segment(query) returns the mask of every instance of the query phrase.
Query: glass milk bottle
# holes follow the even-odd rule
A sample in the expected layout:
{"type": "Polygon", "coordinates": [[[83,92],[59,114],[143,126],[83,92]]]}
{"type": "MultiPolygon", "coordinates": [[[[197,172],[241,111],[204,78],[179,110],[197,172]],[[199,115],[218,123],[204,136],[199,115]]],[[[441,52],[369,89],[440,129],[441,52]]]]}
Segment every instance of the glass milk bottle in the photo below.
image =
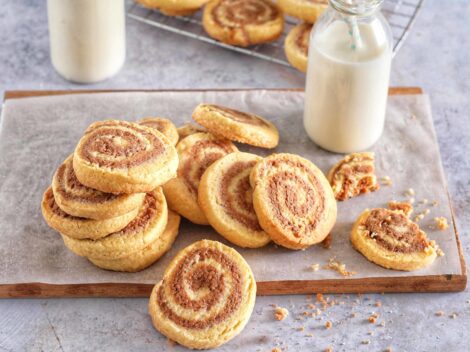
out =
{"type": "Polygon", "coordinates": [[[48,0],[48,13],[50,44],[50,50],[52,63],[57,72],[67,80],[82,83],[91,83],[104,80],[112,76],[119,71],[125,60],[126,45],[125,40],[125,7],[124,0],[48,0]]]}
{"type": "Polygon", "coordinates": [[[391,29],[379,10],[382,0],[329,0],[329,7],[316,23],[311,33],[306,81],[304,116],[304,126],[310,138],[321,147],[334,152],[343,153],[355,152],[369,148],[378,140],[383,130],[387,100],[392,53],[392,36],[391,29]]]}

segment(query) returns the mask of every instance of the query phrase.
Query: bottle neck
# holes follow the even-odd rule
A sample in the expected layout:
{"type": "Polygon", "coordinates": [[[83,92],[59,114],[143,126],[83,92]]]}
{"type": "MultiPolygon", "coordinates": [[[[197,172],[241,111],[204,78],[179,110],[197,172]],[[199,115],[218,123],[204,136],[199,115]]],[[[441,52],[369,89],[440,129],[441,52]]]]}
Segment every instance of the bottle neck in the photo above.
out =
{"type": "Polygon", "coordinates": [[[384,0],[329,0],[329,3],[332,8],[341,14],[347,16],[352,16],[365,17],[374,15],[375,13],[380,7],[384,0]]]}

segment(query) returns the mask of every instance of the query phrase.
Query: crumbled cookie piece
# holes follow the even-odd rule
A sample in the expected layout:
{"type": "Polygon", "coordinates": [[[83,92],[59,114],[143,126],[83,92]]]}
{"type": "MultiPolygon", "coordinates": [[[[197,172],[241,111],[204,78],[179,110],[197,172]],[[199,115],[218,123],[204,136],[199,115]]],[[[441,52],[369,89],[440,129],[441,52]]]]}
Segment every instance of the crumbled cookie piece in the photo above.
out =
{"type": "Polygon", "coordinates": [[[368,319],[369,323],[374,324],[376,323],[377,318],[374,316],[370,316],[368,319]]]}
{"type": "Polygon", "coordinates": [[[388,176],[384,176],[380,178],[381,183],[386,186],[390,186],[392,185],[392,181],[390,177],[388,176]]]}
{"type": "Polygon", "coordinates": [[[407,196],[414,196],[415,194],[415,192],[413,188],[410,188],[404,192],[404,195],[407,196]]]}
{"type": "Polygon", "coordinates": [[[367,345],[365,344],[369,344],[372,342],[368,339],[364,340],[363,339],[361,343],[367,345]]]}
{"type": "Polygon", "coordinates": [[[326,329],[330,329],[332,326],[332,325],[331,321],[326,321],[325,326],[326,329]]]}
{"type": "Polygon", "coordinates": [[[276,307],[274,311],[274,318],[279,321],[283,320],[289,315],[289,311],[285,308],[281,307],[276,307]]]}
{"type": "Polygon", "coordinates": [[[411,203],[407,202],[402,202],[391,200],[393,201],[388,202],[388,208],[391,210],[397,210],[402,212],[408,217],[410,216],[413,211],[413,207],[411,203]]]}
{"type": "Polygon", "coordinates": [[[324,267],[327,269],[333,270],[337,272],[343,276],[346,277],[352,276],[356,274],[356,272],[352,271],[348,271],[346,268],[346,264],[340,262],[334,258],[330,258],[328,264],[324,267]]]}
{"type": "Polygon", "coordinates": [[[310,270],[314,272],[318,271],[320,268],[320,264],[316,263],[317,264],[313,264],[310,266],[310,270]]]}
{"type": "Polygon", "coordinates": [[[447,219],[444,217],[435,217],[434,219],[438,229],[440,230],[444,230],[448,228],[449,227],[447,219]]]}
{"type": "Polygon", "coordinates": [[[343,201],[360,194],[375,191],[379,189],[379,185],[375,174],[374,155],[373,153],[365,152],[360,153],[354,153],[346,156],[331,168],[328,174],[328,179],[332,187],[333,192],[337,200],[343,201]]]}
{"type": "Polygon", "coordinates": [[[437,311],[435,314],[436,316],[440,316],[439,317],[444,315],[445,314],[444,311],[440,310],[441,311],[437,311]]]}

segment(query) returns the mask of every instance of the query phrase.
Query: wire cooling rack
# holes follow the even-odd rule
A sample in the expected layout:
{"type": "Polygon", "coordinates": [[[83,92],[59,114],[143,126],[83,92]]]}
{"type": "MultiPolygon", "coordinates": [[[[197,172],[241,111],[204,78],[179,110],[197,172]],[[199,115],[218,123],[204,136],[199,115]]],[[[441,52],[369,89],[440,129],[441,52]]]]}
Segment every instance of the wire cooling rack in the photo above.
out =
{"type": "MultiPolygon", "coordinates": [[[[287,61],[284,53],[283,46],[284,41],[287,34],[299,21],[290,17],[286,17],[284,30],[280,38],[275,41],[245,48],[238,47],[226,44],[213,39],[206,34],[202,26],[202,10],[191,16],[166,16],[155,10],[151,10],[143,7],[132,1],[128,1],[127,16],[133,19],[161,29],[208,43],[237,52],[280,64],[286,66],[291,67],[287,61]]],[[[382,12],[387,19],[392,29],[394,44],[394,53],[396,53],[403,43],[407,36],[422,5],[425,0],[385,0],[382,8],[382,12]]]]}

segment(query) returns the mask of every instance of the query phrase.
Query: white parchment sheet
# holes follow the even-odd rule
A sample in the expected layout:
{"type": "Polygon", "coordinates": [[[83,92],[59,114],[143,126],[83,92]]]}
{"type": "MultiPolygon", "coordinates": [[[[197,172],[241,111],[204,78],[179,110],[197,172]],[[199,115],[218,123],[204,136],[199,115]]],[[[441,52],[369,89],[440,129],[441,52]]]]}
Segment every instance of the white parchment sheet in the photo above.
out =
{"type": "MultiPolygon", "coordinates": [[[[192,109],[200,102],[215,103],[259,114],[272,120],[280,130],[281,144],[273,151],[244,147],[240,148],[263,155],[275,152],[287,152],[296,153],[311,160],[325,172],[342,156],[322,150],[309,140],[303,128],[302,119],[304,94],[300,92],[255,90],[250,91],[162,92],[101,93],[14,99],[5,102],[0,133],[0,284],[38,282],[58,284],[118,282],[151,284],[161,279],[163,271],[171,258],[182,248],[199,239],[206,238],[227,242],[208,226],[196,226],[184,221],[173,248],[154,265],[139,273],[117,273],[99,269],[66,249],[58,233],[47,226],[41,215],[40,205],[43,192],[50,184],[54,171],[72,151],[86,127],[94,121],[111,118],[133,120],[148,116],[168,117],[177,125],[190,121],[192,109]]],[[[314,273],[309,268],[313,263],[326,264],[331,256],[346,264],[348,269],[358,273],[350,278],[444,274],[460,274],[461,270],[444,177],[430,111],[430,103],[427,95],[390,96],[384,135],[372,150],[376,152],[377,176],[391,176],[393,186],[384,186],[377,192],[338,203],[338,219],[332,233],[333,239],[330,250],[317,245],[304,251],[290,251],[271,244],[264,248],[244,250],[235,246],[250,264],[258,281],[287,280],[309,280],[341,277],[337,272],[322,269],[314,273]],[[431,239],[435,239],[447,255],[437,258],[432,266],[419,271],[408,273],[384,269],[369,262],[351,247],[349,236],[352,225],[357,216],[366,208],[385,206],[388,201],[406,199],[402,193],[410,187],[415,189],[415,200],[438,201],[439,206],[415,205],[415,213],[428,208],[432,211],[420,223],[431,239]],[[449,219],[449,229],[442,231],[429,229],[437,215],[449,219]]]]}

